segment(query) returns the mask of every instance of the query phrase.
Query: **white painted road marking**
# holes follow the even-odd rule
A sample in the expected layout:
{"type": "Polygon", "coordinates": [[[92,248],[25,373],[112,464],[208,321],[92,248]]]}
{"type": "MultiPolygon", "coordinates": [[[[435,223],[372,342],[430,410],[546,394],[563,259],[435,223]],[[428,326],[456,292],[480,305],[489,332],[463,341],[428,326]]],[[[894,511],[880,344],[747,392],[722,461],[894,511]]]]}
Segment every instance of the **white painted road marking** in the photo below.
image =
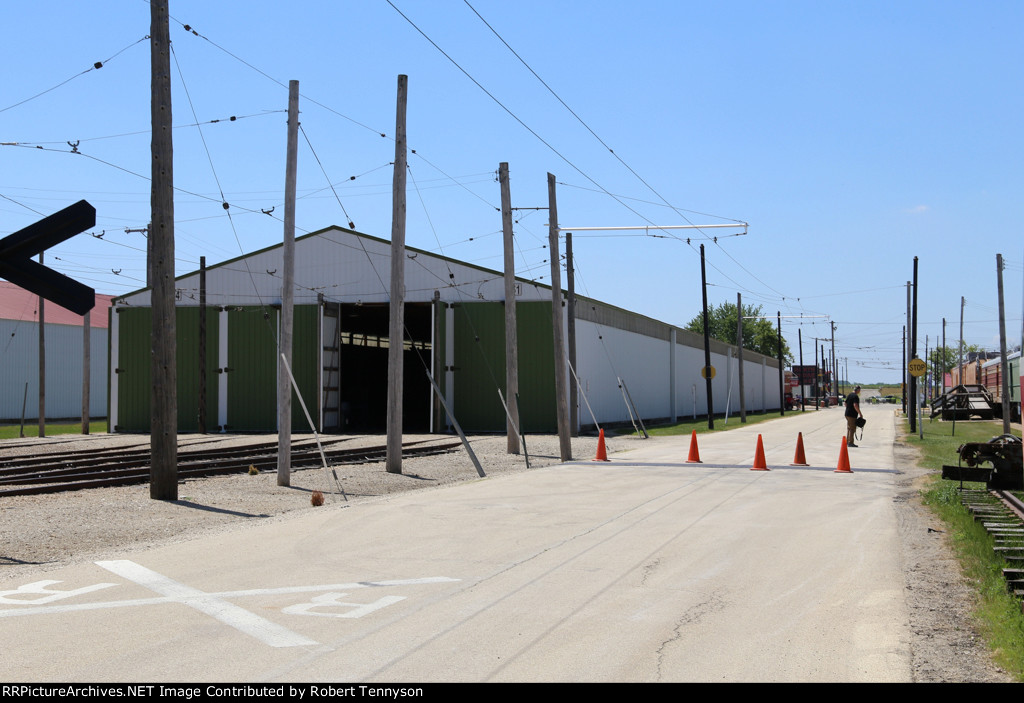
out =
{"type": "Polygon", "coordinates": [[[289,614],[342,618],[358,618],[392,604],[404,600],[405,596],[386,596],[368,604],[364,604],[343,602],[337,599],[347,596],[347,593],[326,593],[313,598],[310,602],[286,607],[282,612],[289,614]],[[345,612],[310,612],[319,608],[345,608],[345,612]]]}
{"type": "Polygon", "coordinates": [[[62,583],[58,580],[42,580],[24,585],[14,590],[0,591],[0,603],[18,605],[30,604],[35,605],[40,605],[111,587],[117,584],[103,583],[68,591],[59,591],[48,588],[53,584],[62,583]],[[30,598],[16,598],[12,596],[30,596],[30,598]]]}
{"type": "Polygon", "coordinates": [[[222,622],[273,647],[301,646],[319,644],[314,640],[302,636],[216,596],[182,584],[128,560],[95,562],[98,566],[163,595],[172,601],[181,603],[213,617],[222,622]]]}
{"type": "Polygon", "coordinates": [[[24,585],[15,590],[0,591],[0,603],[15,604],[23,607],[0,609],[0,618],[176,603],[189,606],[271,646],[278,647],[313,645],[318,643],[226,601],[230,598],[305,593],[323,593],[306,603],[289,606],[281,611],[289,614],[351,618],[357,618],[403,600],[405,596],[386,596],[368,604],[342,602],[338,600],[350,590],[379,587],[419,585],[456,582],[460,579],[444,577],[356,582],[310,586],[300,586],[215,592],[204,592],[173,580],[128,560],[94,562],[99,566],[162,595],[160,597],[77,604],[39,605],[111,587],[117,584],[102,583],[69,591],[54,591],[48,587],[60,581],[40,581],[24,585]],[[313,609],[345,607],[345,613],[311,612],[313,609]],[[30,600],[12,597],[41,595],[30,600]]]}

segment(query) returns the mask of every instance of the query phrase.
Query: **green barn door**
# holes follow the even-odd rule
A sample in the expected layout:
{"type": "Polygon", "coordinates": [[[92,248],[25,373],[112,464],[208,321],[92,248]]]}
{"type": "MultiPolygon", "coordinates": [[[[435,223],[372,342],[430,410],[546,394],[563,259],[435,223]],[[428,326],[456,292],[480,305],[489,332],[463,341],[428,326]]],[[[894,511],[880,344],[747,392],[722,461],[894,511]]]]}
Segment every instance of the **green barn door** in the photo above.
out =
{"type": "Polygon", "coordinates": [[[276,432],[277,423],[276,412],[277,356],[278,311],[274,308],[252,307],[230,308],[228,312],[228,405],[227,430],[234,432],[276,432]]]}
{"type": "Polygon", "coordinates": [[[557,433],[557,423],[551,303],[543,301],[521,302],[517,306],[517,321],[519,384],[519,403],[521,422],[521,431],[525,433],[557,433]]]}
{"type": "MultiPolygon", "coordinates": [[[[504,306],[500,303],[457,303],[454,310],[455,345],[454,378],[455,415],[466,432],[505,432],[506,416],[496,389],[506,392],[504,306]]],[[[518,302],[517,310],[518,363],[520,424],[522,431],[528,433],[553,432],[557,430],[554,385],[553,335],[551,327],[550,302],[518,302]]]]}
{"type": "Polygon", "coordinates": [[[117,377],[117,402],[118,406],[115,432],[141,432],[146,433],[150,432],[151,392],[151,308],[117,308],[118,324],[118,363],[113,372],[117,377]]]}
{"type": "MultiPolygon", "coordinates": [[[[121,308],[118,314],[118,330],[119,360],[117,374],[118,421],[115,431],[126,432],[149,432],[151,406],[151,308],[121,308]]],[[[178,307],[175,316],[176,350],[177,428],[179,432],[196,432],[198,428],[199,398],[199,307],[178,307]]],[[[207,309],[207,407],[208,429],[216,423],[209,418],[216,418],[217,398],[217,358],[218,342],[217,309],[207,309]]]]}
{"type": "MultiPolygon", "coordinates": [[[[200,311],[198,307],[178,307],[176,313],[176,348],[177,387],[178,393],[177,404],[178,432],[197,432],[199,428],[199,329],[200,311]]],[[[216,425],[218,392],[217,375],[219,330],[217,309],[208,307],[206,313],[206,399],[207,431],[215,430],[216,425]]]]}

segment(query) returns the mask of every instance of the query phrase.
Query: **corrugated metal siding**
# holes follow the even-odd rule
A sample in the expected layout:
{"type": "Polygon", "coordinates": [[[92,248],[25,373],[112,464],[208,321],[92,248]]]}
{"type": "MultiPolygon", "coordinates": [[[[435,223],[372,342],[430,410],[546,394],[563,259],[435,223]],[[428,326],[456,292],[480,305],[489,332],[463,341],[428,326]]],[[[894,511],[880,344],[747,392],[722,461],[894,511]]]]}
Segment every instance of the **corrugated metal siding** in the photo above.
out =
{"type": "MultiPolygon", "coordinates": [[[[700,347],[691,346],[695,336],[678,330],[676,347],[670,352],[669,335],[646,326],[647,330],[658,332],[657,336],[606,326],[590,320],[577,320],[577,357],[580,380],[598,422],[629,422],[629,411],[617,380],[619,376],[624,380],[637,410],[644,419],[667,419],[671,413],[671,369],[670,354],[674,354],[676,370],[675,382],[676,412],[678,416],[705,415],[708,411],[706,384],[700,372],[704,365],[702,342],[700,347]]],[[[711,384],[716,413],[739,413],[738,362],[727,355],[733,348],[718,342],[712,342],[711,362],[717,373],[711,384]]],[[[745,351],[745,391],[748,411],[764,409],[764,397],[777,398],[777,363],[762,366],[760,355],[745,351]]],[[[593,425],[593,420],[582,399],[580,405],[581,425],[593,425]]],[[[778,400],[770,400],[768,406],[778,408],[778,400]]],[[[601,318],[607,322],[616,320],[613,316],[601,318]]]]}
{"type": "MultiPolygon", "coordinates": [[[[704,365],[704,356],[703,349],[677,343],[676,348],[676,377],[677,411],[681,417],[706,414],[708,405],[705,380],[701,377],[700,372],[704,365]]],[[[677,333],[680,341],[683,335],[677,333]]]]}
{"type": "MultiPolygon", "coordinates": [[[[665,417],[669,416],[669,345],[667,341],[596,324],[592,322],[578,320],[576,325],[577,335],[577,366],[581,384],[598,422],[629,422],[629,412],[618,382],[619,376],[624,380],[638,411],[643,418],[665,417]]],[[[583,425],[593,425],[593,419],[581,399],[580,419],[583,425]]]]}
{"type": "Polygon", "coordinates": [[[1009,358],[1008,363],[1010,370],[1010,376],[1009,381],[1011,402],[1017,403],[1021,403],[1021,357],[1019,354],[1014,358],[1009,358]]]}
{"type": "MultiPolygon", "coordinates": [[[[506,392],[506,365],[503,303],[456,303],[454,310],[455,340],[454,413],[465,432],[505,432],[506,416],[496,389],[506,392]]],[[[554,387],[554,366],[550,303],[538,302],[520,302],[517,307],[520,424],[523,432],[552,432],[557,428],[554,387]]],[[[437,351],[444,359],[445,347],[443,335],[437,351]]]]}
{"type": "Polygon", "coordinates": [[[228,309],[228,431],[259,432],[276,431],[277,421],[276,417],[277,347],[278,311],[271,308],[242,306],[228,309]]]}
{"type": "MultiPolygon", "coordinates": [[[[149,432],[151,407],[151,308],[119,308],[118,326],[119,346],[117,377],[118,416],[115,431],[128,432],[149,432]]],[[[176,308],[176,375],[178,432],[194,432],[198,430],[199,401],[199,308],[176,308]]],[[[217,358],[219,334],[217,322],[218,309],[207,309],[207,431],[215,430],[218,394],[217,358]]]]}
{"type": "MultiPolygon", "coordinates": [[[[338,228],[329,228],[297,239],[295,245],[296,279],[302,282],[302,288],[296,288],[294,300],[297,306],[317,303],[317,291],[322,290],[326,299],[334,301],[373,303],[389,301],[390,295],[386,284],[390,275],[390,242],[338,228]]],[[[414,248],[407,248],[408,256],[405,269],[406,302],[431,302],[436,290],[443,301],[454,302],[470,299],[500,300],[504,298],[503,273],[459,262],[414,248]]],[[[283,245],[276,246],[209,267],[207,271],[207,300],[210,305],[256,304],[260,301],[280,304],[281,284],[280,272],[283,266],[283,245]]],[[[550,299],[550,288],[520,280],[519,301],[550,299]]],[[[198,299],[199,276],[196,272],[176,278],[175,287],[185,298],[198,299]]],[[[123,297],[133,306],[150,306],[150,291],[145,289],[123,297]]]]}
{"type": "Polygon", "coordinates": [[[522,433],[557,432],[557,417],[555,395],[555,379],[551,301],[531,302],[518,302],[516,313],[517,318],[518,367],[519,371],[519,405],[522,433]]]}
{"type": "MultiPolygon", "coordinates": [[[[38,418],[38,384],[39,330],[38,323],[33,321],[0,320],[0,366],[4,370],[0,374],[0,418],[7,420],[20,420],[24,401],[26,418],[38,418]]],[[[81,418],[83,373],[83,332],[81,327],[47,323],[45,331],[46,365],[46,394],[45,407],[49,419],[81,418]]],[[[107,408],[107,347],[108,329],[93,326],[90,331],[90,416],[94,418],[105,417],[107,408]]]]}
{"type": "MultiPolygon", "coordinates": [[[[487,305],[470,326],[465,311],[451,317],[452,333],[459,329],[458,341],[446,342],[448,309],[437,318],[439,334],[433,339],[438,382],[451,397],[460,421],[469,429],[504,431],[504,414],[494,386],[505,384],[503,316],[500,304],[462,301],[500,301],[504,298],[502,274],[409,247],[406,265],[406,298],[409,303],[432,301],[436,292],[441,301],[467,306],[487,305]],[[485,351],[465,346],[477,323],[488,331],[480,337],[485,351]],[[447,362],[461,368],[451,379],[442,369],[447,362]],[[455,352],[457,360],[446,362],[446,354],[455,352]]],[[[703,337],[677,328],[677,348],[669,350],[673,326],[595,300],[579,297],[577,329],[599,330],[615,348],[609,364],[608,353],[593,340],[578,342],[581,382],[595,388],[598,421],[629,419],[612,366],[622,375],[642,416],[664,418],[671,414],[669,357],[676,360],[675,399],[678,416],[693,412],[692,389],[696,383],[697,413],[707,413],[703,378],[703,337]]],[[[380,282],[389,276],[390,242],[336,228],[329,228],[296,240],[296,270],[304,288],[296,290],[297,309],[316,304],[316,290],[323,290],[326,300],[368,304],[386,302],[390,294],[380,282]]],[[[551,350],[550,287],[518,280],[520,405],[524,431],[553,431],[555,427],[554,359],[551,350]]],[[[266,272],[282,270],[282,249],[279,245],[208,268],[208,300],[215,304],[234,306],[242,300],[255,307],[257,300],[279,302],[280,276],[266,272]]],[[[231,374],[254,373],[259,377],[237,385],[243,397],[232,399],[228,425],[233,429],[275,428],[272,391],[265,401],[255,397],[265,383],[271,390],[276,381],[276,367],[270,358],[262,371],[239,369],[235,360],[257,353],[264,340],[238,340],[230,336],[231,374]],[[249,417],[254,411],[264,414],[262,421],[249,417]]],[[[747,409],[759,410],[778,394],[777,383],[765,378],[777,369],[777,361],[746,352],[747,409]]],[[[714,380],[715,412],[738,409],[739,400],[736,373],[725,364],[730,347],[713,339],[711,348],[718,375],[714,380]]],[[[296,315],[295,373],[312,413],[319,403],[318,361],[307,366],[305,344],[317,345],[296,315]]],[[[198,273],[178,278],[175,286],[188,298],[198,287],[198,273]]],[[[127,295],[133,305],[148,305],[149,290],[127,295]]],[[[306,424],[299,408],[293,410],[293,429],[302,430],[306,424]]],[[[436,427],[447,424],[439,406],[435,406],[436,427]]],[[[581,423],[593,422],[582,402],[581,423]]],[[[767,404],[778,408],[778,399],[767,404]]]]}
{"type": "Polygon", "coordinates": [[[114,431],[125,432],[148,432],[150,428],[151,398],[151,308],[121,308],[116,311],[118,318],[118,342],[119,347],[118,366],[111,371],[117,376],[117,390],[118,414],[114,431]]]}
{"type": "MultiPolygon", "coordinates": [[[[199,328],[200,312],[198,307],[178,307],[176,311],[176,332],[177,404],[178,432],[196,432],[199,428],[199,328]]],[[[216,430],[216,412],[218,397],[217,377],[219,332],[217,321],[219,310],[208,306],[206,316],[206,397],[207,431],[216,430]]]]}
{"type": "MultiPolygon", "coordinates": [[[[306,406],[314,423],[317,423],[320,394],[319,384],[321,371],[319,352],[321,344],[319,325],[319,307],[315,305],[304,305],[294,307],[292,370],[306,406]]],[[[292,432],[311,432],[310,428],[301,405],[293,390],[292,403],[292,432]]],[[[274,427],[267,428],[272,432],[276,426],[276,422],[274,427]]]]}
{"type": "Polygon", "coordinates": [[[504,322],[504,306],[500,303],[457,303],[454,310],[455,334],[455,370],[454,375],[455,403],[454,414],[465,432],[496,432],[505,430],[505,415],[496,388],[505,391],[505,372],[506,364],[504,322]]]}

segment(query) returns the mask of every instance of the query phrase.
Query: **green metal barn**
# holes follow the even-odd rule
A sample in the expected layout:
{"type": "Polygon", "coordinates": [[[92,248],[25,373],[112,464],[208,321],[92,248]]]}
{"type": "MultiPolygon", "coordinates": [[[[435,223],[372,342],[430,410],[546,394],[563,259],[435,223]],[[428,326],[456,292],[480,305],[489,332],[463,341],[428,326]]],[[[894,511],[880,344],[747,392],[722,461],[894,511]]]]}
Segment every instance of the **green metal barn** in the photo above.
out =
{"type": "MultiPolygon", "coordinates": [[[[295,256],[293,373],[318,431],[372,433],[385,431],[387,390],[389,241],[333,226],[296,239],[295,256]]],[[[207,431],[276,432],[277,349],[280,319],[282,246],[277,245],[176,278],[178,422],[179,432],[197,431],[201,408],[205,408],[207,431]],[[200,349],[205,347],[205,393],[200,394],[200,349]]],[[[505,392],[504,287],[502,273],[406,247],[403,429],[410,433],[447,431],[451,423],[431,387],[428,372],[437,382],[451,409],[466,432],[505,432],[505,414],[497,391],[505,392]]],[[[631,411],[647,419],[708,412],[704,393],[702,340],[696,335],[604,303],[577,297],[577,373],[582,394],[579,425],[629,420],[631,411]],[[634,404],[630,407],[622,388],[627,384],[634,404]]],[[[114,299],[110,314],[109,430],[120,432],[150,431],[150,289],[145,289],[114,299]]],[[[517,278],[516,289],[520,417],[524,433],[556,431],[554,360],[550,287],[517,278]]],[[[747,408],[779,408],[776,360],[744,351],[747,408]]],[[[736,363],[733,346],[713,342],[713,364],[720,369],[715,381],[715,412],[738,407],[738,390],[728,372],[736,363]]],[[[292,431],[310,431],[300,404],[293,401],[292,431]]]]}

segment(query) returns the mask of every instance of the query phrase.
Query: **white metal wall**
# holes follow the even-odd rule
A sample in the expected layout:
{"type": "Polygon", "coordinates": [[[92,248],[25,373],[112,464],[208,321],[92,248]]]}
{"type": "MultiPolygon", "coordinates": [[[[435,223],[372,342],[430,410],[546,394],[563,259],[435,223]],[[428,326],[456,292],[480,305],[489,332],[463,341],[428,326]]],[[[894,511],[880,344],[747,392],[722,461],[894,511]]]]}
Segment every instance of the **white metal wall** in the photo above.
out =
{"type": "MultiPolygon", "coordinates": [[[[628,410],[617,382],[617,376],[625,381],[636,407],[643,418],[668,418],[671,414],[671,354],[675,354],[675,408],[678,419],[707,414],[706,383],[700,372],[704,365],[704,350],[678,341],[670,352],[671,341],[581,320],[576,323],[577,335],[577,365],[581,384],[598,422],[625,422],[629,420],[628,410]]],[[[745,351],[744,378],[747,412],[754,412],[766,409],[779,409],[777,367],[764,364],[761,355],[745,351]]],[[[739,415],[738,361],[731,346],[728,366],[726,354],[713,352],[710,360],[717,371],[712,386],[716,414],[725,412],[727,402],[730,416],[739,415]]],[[[582,425],[593,425],[593,420],[585,402],[581,398],[579,416],[582,425]]]]}
{"type": "MultiPolygon", "coordinates": [[[[28,386],[25,416],[34,420],[38,417],[38,350],[39,335],[37,322],[0,320],[0,419],[20,421],[26,381],[28,386]]],[[[45,333],[46,361],[46,391],[45,408],[48,419],[81,418],[83,363],[83,332],[81,326],[46,324],[45,333]]],[[[90,417],[103,419],[107,411],[107,329],[93,327],[90,332],[90,417]]]]}
{"type": "MultiPolygon", "coordinates": [[[[359,302],[387,302],[389,298],[390,260],[390,242],[332,228],[296,240],[295,259],[295,305],[316,304],[318,292],[328,301],[359,302]]],[[[405,280],[407,302],[430,302],[436,290],[444,302],[495,301],[504,299],[504,284],[502,274],[449,260],[413,249],[407,249],[405,280]]],[[[275,304],[280,302],[283,247],[279,245],[239,259],[210,267],[207,271],[207,305],[240,305],[275,304]]],[[[199,277],[197,272],[179,278],[175,283],[179,306],[199,305],[199,277]]],[[[550,300],[550,289],[519,282],[518,301],[550,300]]],[[[150,306],[150,291],[146,290],[126,296],[129,305],[150,306]]]]}
{"type": "MultiPolygon", "coordinates": [[[[618,376],[624,380],[641,417],[668,417],[670,400],[668,385],[669,372],[668,343],[658,339],[596,324],[588,321],[576,320],[577,365],[580,382],[598,422],[629,421],[629,413],[618,384],[618,376]]],[[[592,425],[593,421],[585,402],[581,399],[579,416],[581,424],[592,425]]]]}

